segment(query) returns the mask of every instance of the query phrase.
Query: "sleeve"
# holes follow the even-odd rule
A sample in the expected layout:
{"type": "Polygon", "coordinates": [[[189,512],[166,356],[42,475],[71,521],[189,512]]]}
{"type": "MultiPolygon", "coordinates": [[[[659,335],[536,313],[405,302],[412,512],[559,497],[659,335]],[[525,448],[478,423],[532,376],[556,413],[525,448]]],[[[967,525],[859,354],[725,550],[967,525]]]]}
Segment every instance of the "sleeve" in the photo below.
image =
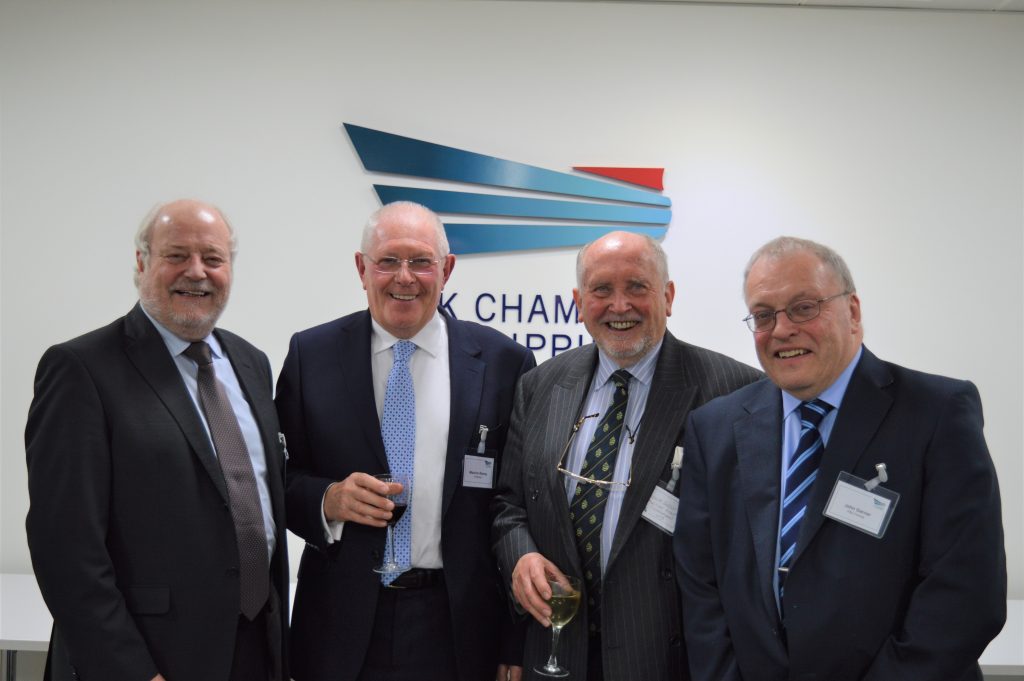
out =
{"type": "Polygon", "coordinates": [[[286,478],[286,510],[288,529],[310,544],[324,551],[329,542],[324,524],[323,501],[327,488],[336,481],[315,475],[311,472],[312,462],[310,447],[305,425],[304,396],[302,382],[301,344],[297,334],[292,337],[287,355],[278,381],[275,402],[281,427],[288,443],[289,457],[286,478]]]}
{"type": "Polygon", "coordinates": [[[492,527],[492,541],[500,572],[511,603],[511,575],[522,555],[539,550],[530,533],[527,516],[524,484],[525,467],[524,428],[528,418],[529,404],[529,373],[518,381],[508,437],[505,447],[497,491],[492,502],[494,519],[492,527]]]}
{"type": "Polygon", "coordinates": [[[84,679],[151,679],[159,672],[117,586],[113,560],[106,546],[111,499],[111,477],[112,453],[105,409],[95,383],[85,363],[69,349],[58,346],[46,351],[37,369],[34,394],[25,431],[30,507],[26,521],[27,537],[36,578],[72,664],[84,679]]]}
{"type": "Polygon", "coordinates": [[[937,410],[936,429],[928,441],[924,461],[918,577],[900,629],[884,643],[863,681],[930,678],[962,678],[974,667],[988,644],[1005,623],[1007,581],[999,489],[995,471],[983,434],[983,419],[980,397],[974,385],[964,382],[937,410]]]}
{"type": "Polygon", "coordinates": [[[684,630],[688,657],[693,681],[740,681],[740,676],[720,595],[714,560],[710,521],[708,469],[699,433],[699,427],[691,414],[685,429],[684,456],[680,497],[673,540],[677,578],[681,593],[684,630]]]}

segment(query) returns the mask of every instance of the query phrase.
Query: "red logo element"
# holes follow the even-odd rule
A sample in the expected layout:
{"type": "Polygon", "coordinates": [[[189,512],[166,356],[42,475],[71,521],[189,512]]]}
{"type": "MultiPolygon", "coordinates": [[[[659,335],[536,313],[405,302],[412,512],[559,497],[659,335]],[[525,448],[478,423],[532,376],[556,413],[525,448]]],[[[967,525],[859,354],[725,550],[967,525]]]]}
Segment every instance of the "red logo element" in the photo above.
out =
{"type": "Polygon", "coordinates": [[[652,188],[660,191],[664,189],[663,182],[664,168],[605,167],[583,166],[574,166],[574,170],[616,179],[636,185],[652,188]]]}

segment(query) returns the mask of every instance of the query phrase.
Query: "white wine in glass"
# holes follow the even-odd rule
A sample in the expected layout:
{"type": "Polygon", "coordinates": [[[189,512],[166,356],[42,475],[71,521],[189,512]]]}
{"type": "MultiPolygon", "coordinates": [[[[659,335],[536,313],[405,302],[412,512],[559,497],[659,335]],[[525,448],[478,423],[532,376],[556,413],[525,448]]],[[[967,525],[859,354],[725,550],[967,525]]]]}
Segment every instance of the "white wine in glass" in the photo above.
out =
{"type": "Polygon", "coordinates": [[[533,668],[538,674],[549,677],[562,678],[569,676],[569,671],[558,664],[557,657],[557,651],[560,633],[563,627],[570,622],[578,611],[581,597],[581,583],[579,578],[567,576],[561,579],[549,578],[548,582],[552,595],[546,602],[551,609],[550,619],[552,634],[552,641],[550,654],[546,664],[533,668]]]}

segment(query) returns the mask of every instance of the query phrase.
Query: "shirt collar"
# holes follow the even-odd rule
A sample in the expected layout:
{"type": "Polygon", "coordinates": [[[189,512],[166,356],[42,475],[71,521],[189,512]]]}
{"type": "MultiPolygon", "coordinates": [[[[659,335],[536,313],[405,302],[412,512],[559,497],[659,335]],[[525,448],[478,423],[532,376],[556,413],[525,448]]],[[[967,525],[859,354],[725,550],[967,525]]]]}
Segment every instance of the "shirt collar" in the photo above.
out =
{"type": "MultiPolygon", "coordinates": [[[[862,355],[864,346],[860,346],[855,356],[836,380],[825,390],[816,397],[831,405],[838,411],[854,371],[862,355]]],[[[792,411],[796,409],[803,401],[783,390],[782,394],[783,404],[783,418],[788,418],[792,411]]]]}
{"type": "MultiPolygon", "coordinates": [[[[439,356],[445,350],[446,326],[439,313],[435,312],[421,330],[408,340],[414,343],[417,348],[426,352],[433,357],[439,356]]],[[[371,317],[372,330],[371,339],[371,354],[375,355],[381,352],[388,350],[396,343],[401,340],[386,330],[375,320],[371,317]]]]}
{"type": "MultiPolygon", "coordinates": [[[[654,346],[637,362],[633,365],[625,368],[633,378],[648,386],[652,381],[660,349],[664,341],[664,337],[654,346]]],[[[598,366],[595,373],[594,382],[595,389],[604,385],[614,372],[622,368],[598,346],[598,366]]]]}
{"type": "MultiPolygon", "coordinates": [[[[157,330],[172,357],[176,357],[181,354],[191,345],[191,341],[182,339],[169,330],[159,322],[146,310],[144,306],[140,305],[140,308],[157,330]]],[[[213,357],[218,359],[224,356],[223,355],[220,344],[212,332],[203,339],[211,348],[213,357]]]]}

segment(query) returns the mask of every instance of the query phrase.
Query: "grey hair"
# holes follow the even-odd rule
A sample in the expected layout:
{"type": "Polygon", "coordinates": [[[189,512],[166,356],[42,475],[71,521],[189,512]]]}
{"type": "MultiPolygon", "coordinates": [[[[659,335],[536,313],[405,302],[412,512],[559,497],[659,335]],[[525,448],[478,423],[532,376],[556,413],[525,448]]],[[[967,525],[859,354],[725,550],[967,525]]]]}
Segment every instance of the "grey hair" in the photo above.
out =
{"type": "Polygon", "coordinates": [[[743,284],[744,290],[751,270],[757,261],[762,258],[777,258],[804,251],[810,252],[835,275],[844,291],[855,292],[856,288],[850,270],[841,256],[835,251],[827,246],[810,240],[787,236],[780,236],[759,247],[750,258],[744,270],[743,277],[743,284]]]}
{"type": "MultiPolygon", "coordinates": [[[[657,273],[663,284],[669,283],[669,272],[667,255],[659,242],[648,235],[644,234],[636,234],[646,242],[649,255],[654,262],[657,273]]],[[[584,266],[584,258],[585,254],[588,250],[597,240],[595,240],[585,245],[578,251],[576,261],[576,278],[577,288],[583,290],[584,266]]]]}
{"type": "MultiPolygon", "coordinates": [[[[148,266],[152,240],[152,235],[158,219],[165,208],[171,204],[180,200],[157,203],[147,214],[141,222],[134,238],[134,247],[148,266]]],[[[230,258],[233,264],[238,251],[238,239],[235,231],[231,223],[220,208],[212,204],[201,202],[206,206],[216,211],[229,230],[229,242],[230,258]]],[[[135,286],[138,287],[141,274],[136,266],[133,274],[135,286]]]]}
{"type": "Polygon", "coordinates": [[[411,201],[396,201],[384,205],[372,213],[368,219],[363,229],[360,248],[363,253],[367,253],[371,249],[374,238],[374,233],[384,215],[398,209],[418,210],[427,216],[435,230],[435,244],[437,248],[439,257],[443,259],[449,255],[450,249],[443,222],[438,215],[425,206],[411,201]]]}

